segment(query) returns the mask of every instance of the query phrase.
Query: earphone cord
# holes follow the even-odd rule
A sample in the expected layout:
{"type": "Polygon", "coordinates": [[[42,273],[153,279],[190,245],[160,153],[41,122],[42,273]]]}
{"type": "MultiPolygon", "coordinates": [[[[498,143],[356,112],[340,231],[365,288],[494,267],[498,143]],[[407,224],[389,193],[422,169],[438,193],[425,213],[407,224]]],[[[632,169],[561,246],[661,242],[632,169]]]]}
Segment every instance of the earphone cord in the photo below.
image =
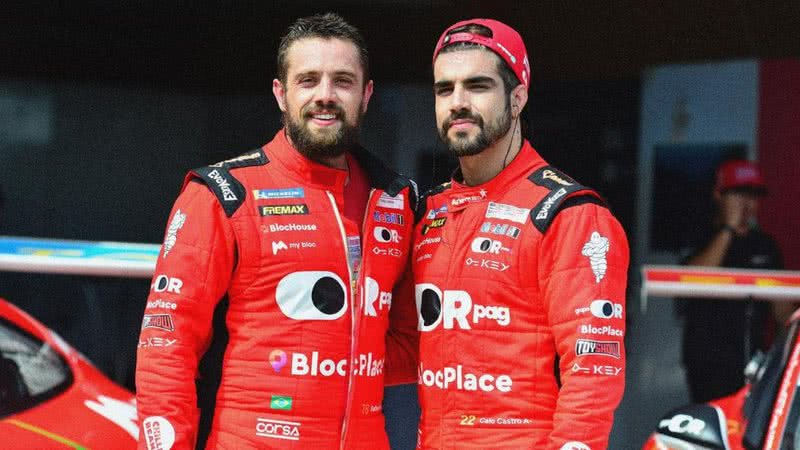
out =
{"type": "Polygon", "coordinates": [[[512,136],[508,146],[506,154],[505,154],[503,167],[504,169],[507,165],[507,159],[509,155],[510,151],[510,149],[513,143],[513,139],[516,132],[518,123],[520,119],[519,120],[519,116],[515,121],[514,124],[514,128],[512,132],[512,136]]]}

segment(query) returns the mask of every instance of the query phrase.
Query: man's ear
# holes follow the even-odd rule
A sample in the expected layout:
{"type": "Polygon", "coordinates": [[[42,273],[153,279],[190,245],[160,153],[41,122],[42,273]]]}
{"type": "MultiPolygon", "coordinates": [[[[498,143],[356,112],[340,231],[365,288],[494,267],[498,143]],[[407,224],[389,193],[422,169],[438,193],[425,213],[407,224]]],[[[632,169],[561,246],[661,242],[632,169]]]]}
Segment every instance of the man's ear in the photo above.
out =
{"type": "Polygon", "coordinates": [[[365,86],[363,98],[362,103],[362,114],[366,113],[368,104],[373,92],[374,87],[373,80],[369,80],[365,86]]]}
{"type": "Polygon", "coordinates": [[[282,112],[286,112],[285,93],[286,95],[285,89],[282,83],[278,79],[274,79],[272,85],[272,90],[279,107],[282,112]]]}
{"type": "Polygon", "coordinates": [[[528,97],[528,93],[527,89],[524,84],[520,83],[512,90],[510,99],[511,103],[513,117],[516,119],[524,108],[527,103],[528,97]]]}

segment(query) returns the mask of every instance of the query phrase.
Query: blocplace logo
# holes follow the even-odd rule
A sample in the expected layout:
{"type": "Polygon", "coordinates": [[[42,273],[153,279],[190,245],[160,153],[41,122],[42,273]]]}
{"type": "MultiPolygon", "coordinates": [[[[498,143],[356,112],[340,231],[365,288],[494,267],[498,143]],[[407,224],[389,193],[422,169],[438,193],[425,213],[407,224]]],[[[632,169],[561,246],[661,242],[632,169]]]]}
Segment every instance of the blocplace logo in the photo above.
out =
{"type": "Polygon", "coordinates": [[[496,390],[500,392],[510,392],[512,387],[513,381],[509,375],[505,374],[498,375],[471,373],[465,371],[462,365],[458,365],[455,367],[444,367],[438,370],[425,369],[421,362],[418,369],[418,383],[430,387],[435,387],[445,390],[451,389],[469,391],[476,391],[491,392],[496,390]]]}

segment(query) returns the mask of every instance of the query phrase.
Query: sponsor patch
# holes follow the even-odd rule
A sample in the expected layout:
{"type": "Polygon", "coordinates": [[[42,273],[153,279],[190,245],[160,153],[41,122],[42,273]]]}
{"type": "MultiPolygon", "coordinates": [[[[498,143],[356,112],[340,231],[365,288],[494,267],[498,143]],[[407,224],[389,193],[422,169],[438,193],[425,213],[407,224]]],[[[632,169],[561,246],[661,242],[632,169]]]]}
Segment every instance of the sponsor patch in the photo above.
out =
{"type": "Polygon", "coordinates": [[[513,225],[489,222],[484,222],[480,228],[480,232],[487,233],[495,234],[497,235],[510,237],[515,240],[520,234],[521,229],[513,225]]]}
{"type": "Polygon", "coordinates": [[[393,197],[386,193],[387,192],[382,192],[377,202],[377,206],[386,208],[395,209],[404,209],[404,197],[399,194],[397,196],[393,197]]]}
{"type": "Polygon", "coordinates": [[[549,169],[545,169],[542,173],[542,180],[550,180],[564,186],[570,186],[574,183],[569,182],[562,178],[554,171],[549,169]]]}
{"type": "Polygon", "coordinates": [[[169,347],[177,343],[177,339],[173,339],[156,337],[150,337],[146,339],[140,339],[138,343],[138,348],[154,348],[169,347]]]}
{"type": "Polygon", "coordinates": [[[157,308],[175,310],[177,309],[177,304],[173,302],[165,301],[162,299],[155,299],[146,303],[146,309],[157,308]]]}
{"type": "Polygon", "coordinates": [[[469,266],[499,271],[499,272],[503,272],[509,269],[511,265],[500,261],[486,259],[480,258],[475,258],[469,257],[465,260],[465,264],[469,266]]]}
{"type": "Polygon", "coordinates": [[[590,312],[595,317],[603,319],[622,318],[623,314],[623,308],[622,304],[614,303],[609,300],[602,299],[592,300],[589,307],[578,308],[575,310],[576,316],[590,312]]]}
{"type": "Polygon", "coordinates": [[[609,356],[618,359],[620,358],[620,346],[619,342],[613,341],[599,341],[584,339],[577,339],[575,347],[576,356],[593,355],[609,356]]]}
{"type": "Polygon", "coordinates": [[[554,193],[549,196],[544,202],[541,208],[538,212],[535,219],[538,221],[547,219],[549,215],[549,212],[555,202],[560,198],[567,194],[567,190],[564,188],[560,188],[554,193]]]}
{"type": "Polygon", "coordinates": [[[443,217],[441,218],[437,218],[433,219],[430,223],[423,225],[421,232],[424,236],[431,229],[440,228],[444,226],[446,222],[447,218],[443,217]]]}
{"type": "Polygon", "coordinates": [[[579,332],[583,334],[603,335],[608,336],[623,337],[624,334],[622,330],[614,328],[609,325],[606,325],[601,327],[597,327],[590,324],[579,325],[579,332]]]}
{"type": "Polygon", "coordinates": [[[265,223],[262,226],[262,231],[267,232],[277,232],[300,231],[306,232],[309,231],[317,231],[318,229],[317,224],[301,224],[291,223],[289,224],[269,224],[268,228],[265,223]]]}
{"type": "Polygon", "coordinates": [[[177,240],[178,231],[182,228],[186,220],[187,216],[178,209],[174,214],[172,219],[171,219],[163,245],[163,257],[166,258],[168,254],[174,246],[177,240]]]}
{"type": "Polygon", "coordinates": [[[222,194],[223,201],[229,202],[232,201],[237,201],[238,199],[231,187],[230,183],[226,177],[216,169],[214,169],[208,173],[208,177],[212,179],[220,189],[220,191],[222,194]]]}
{"type": "Polygon", "coordinates": [[[435,218],[439,215],[447,213],[448,209],[447,210],[447,205],[443,205],[438,209],[430,209],[425,217],[429,220],[431,220],[435,218]]]}
{"type": "Polygon", "coordinates": [[[287,250],[288,246],[282,241],[273,241],[272,244],[272,251],[273,255],[275,255],[282,250],[287,250]]]}
{"type": "Polygon", "coordinates": [[[300,187],[292,187],[294,188],[272,189],[253,190],[253,195],[256,200],[288,199],[289,198],[304,198],[304,188],[300,187]]]}
{"type": "Polygon", "coordinates": [[[594,365],[584,367],[579,365],[578,363],[574,363],[571,371],[575,373],[580,373],[600,375],[609,376],[617,376],[622,370],[622,368],[610,365],[604,365],[592,364],[594,365]]]}
{"type": "Polygon", "coordinates": [[[292,409],[292,397],[276,395],[272,395],[270,402],[270,409],[283,410],[287,410],[287,411],[292,409]]]}
{"type": "Polygon", "coordinates": [[[256,429],[256,436],[296,441],[300,439],[300,432],[301,422],[296,422],[286,421],[262,418],[257,418],[256,429]]]}
{"type": "Polygon", "coordinates": [[[596,283],[599,283],[605,276],[607,268],[607,261],[606,256],[610,248],[610,242],[608,238],[604,237],[596,231],[591,234],[590,239],[584,245],[581,252],[582,255],[589,258],[590,265],[595,278],[596,283]]]}
{"type": "Polygon", "coordinates": [[[151,286],[151,290],[158,293],[165,292],[180,294],[183,283],[181,279],[173,277],[169,277],[165,275],[158,275],[154,280],[151,286]]]}
{"type": "Polygon", "coordinates": [[[220,168],[226,165],[230,165],[236,167],[248,165],[249,164],[241,164],[243,163],[256,161],[257,164],[262,164],[266,163],[266,159],[262,154],[260,150],[250,153],[239,156],[210,165],[209,167],[216,167],[220,168]]]}
{"type": "Polygon", "coordinates": [[[471,203],[483,201],[487,195],[487,190],[481,189],[476,192],[464,193],[457,196],[453,196],[450,201],[450,205],[454,207],[458,207],[470,204],[471,203]]]}
{"type": "Polygon", "coordinates": [[[383,256],[402,257],[402,251],[395,248],[391,248],[385,249],[378,247],[373,247],[372,251],[376,255],[383,256]]]}
{"type": "Polygon", "coordinates": [[[174,326],[171,314],[153,314],[151,315],[144,315],[142,326],[142,329],[149,328],[153,328],[165,330],[170,332],[174,331],[174,326]]]}
{"type": "Polygon", "coordinates": [[[265,205],[259,207],[260,216],[269,216],[292,215],[305,215],[309,214],[309,207],[305,204],[282,204],[278,205],[265,205]]]}
{"type": "Polygon", "coordinates": [[[404,216],[400,213],[386,213],[378,211],[373,212],[373,218],[375,222],[380,223],[403,225],[405,224],[405,220],[404,216]]]}
{"type": "Polygon", "coordinates": [[[151,416],[144,419],[143,424],[146,445],[148,450],[170,450],[174,444],[175,440],[175,430],[171,423],[163,417],[159,416],[151,416]]]}
{"type": "Polygon", "coordinates": [[[485,217],[490,218],[513,221],[521,224],[525,223],[530,212],[530,209],[516,207],[512,205],[490,202],[487,207],[485,217]]]}

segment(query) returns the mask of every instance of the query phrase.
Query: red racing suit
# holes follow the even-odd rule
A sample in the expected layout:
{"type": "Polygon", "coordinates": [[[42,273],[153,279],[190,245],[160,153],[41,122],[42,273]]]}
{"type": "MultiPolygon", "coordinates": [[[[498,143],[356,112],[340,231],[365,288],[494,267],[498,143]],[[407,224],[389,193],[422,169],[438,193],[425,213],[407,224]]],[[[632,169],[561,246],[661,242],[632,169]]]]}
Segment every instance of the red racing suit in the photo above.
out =
{"type": "Polygon", "coordinates": [[[518,156],[491,181],[472,188],[454,181],[434,189],[420,206],[412,258],[420,344],[418,383],[422,411],[418,449],[606,449],[614,411],[624,394],[625,358],[623,343],[625,324],[624,310],[629,251],[624,230],[595,193],[548,165],[526,140],[518,156]]]}
{"type": "MultiPolygon", "coordinates": [[[[281,130],[269,144],[239,157],[190,172],[171,213],[146,308],[139,342],[136,377],[141,449],[194,449],[200,420],[195,379],[209,376],[202,368],[218,372],[219,382],[210,392],[216,404],[201,412],[211,420],[206,448],[357,449],[388,449],[382,406],[384,383],[385,342],[394,285],[404,272],[409,253],[416,196],[414,183],[388,170],[362,148],[350,154],[365,171],[372,185],[363,223],[355,223],[342,214],[347,172],[317,164],[297,153],[281,130]],[[210,347],[218,349],[222,359],[213,364],[202,358],[210,347]]],[[[415,382],[415,360],[410,359],[404,372],[402,360],[392,362],[396,375],[389,383],[415,382]]],[[[393,346],[399,335],[394,334],[387,341],[393,346]]]]}

